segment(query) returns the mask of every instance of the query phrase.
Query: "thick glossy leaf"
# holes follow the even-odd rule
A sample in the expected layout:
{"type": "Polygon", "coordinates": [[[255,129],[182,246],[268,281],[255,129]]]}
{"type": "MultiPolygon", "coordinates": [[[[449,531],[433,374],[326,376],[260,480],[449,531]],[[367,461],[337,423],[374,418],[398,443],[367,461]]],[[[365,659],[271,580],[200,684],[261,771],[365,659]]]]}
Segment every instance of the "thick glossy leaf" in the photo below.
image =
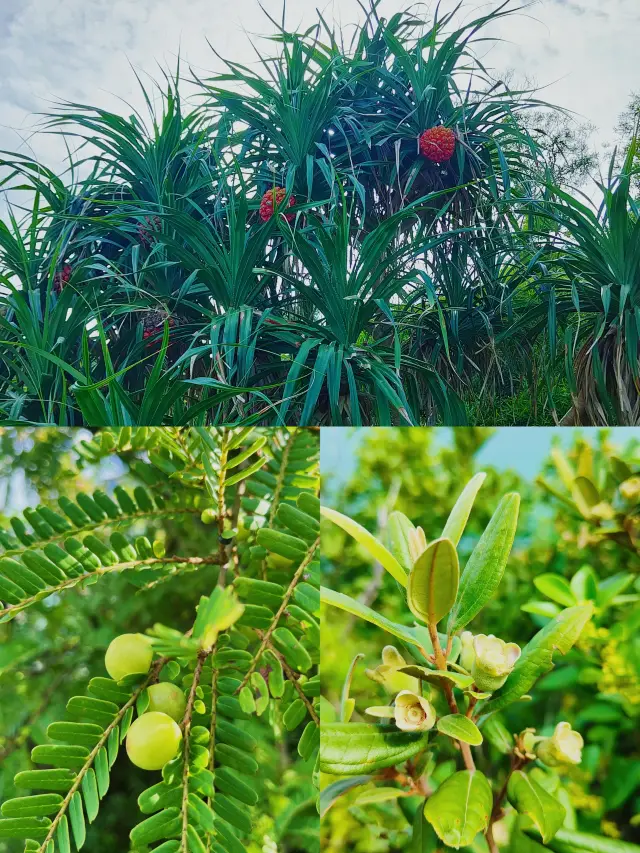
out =
{"type": "Polygon", "coordinates": [[[493,596],[502,578],[514,539],[517,525],[520,497],[517,493],[511,493],[503,498],[469,558],[461,577],[457,598],[451,612],[448,624],[448,633],[453,634],[467,625],[493,596]]]}
{"type": "Polygon", "coordinates": [[[501,753],[506,755],[512,751],[514,743],[513,736],[505,725],[499,715],[492,715],[483,725],[482,733],[487,741],[501,753]]]}
{"type": "Polygon", "coordinates": [[[565,655],[576,641],[593,613],[593,605],[583,604],[564,610],[539,632],[532,639],[524,649],[514,669],[503,686],[486,705],[483,710],[486,713],[500,710],[518,699],[529,691],[539,677],[553,668],[553,654],[555,650],[565,655]]]}
{"type": "Polygon", "coordinates": [[[458,688],[463,689],[470,687],[473,683],[473,677],[462,673],[447,671],[433,670],[417,665],[408,665],[398,670],[413,677],[432,683],[439,684],[443,678],[450,681],[458,688]]]}
{"type": "Polygon", "coordinates": [[[455,602],[458,589],[459,575],[458,556],[454,545],[448,538],[432,541],[414,563],[409,576],[407,588],[407,601],[410,609],[417,618],[431,625],[436,625],[449,611],[455,602]]]}
{"type": "Polygon", "coordinates": [[[412,837],[410,845],[407,850],[407,853],[436,853],[440,843],[432,826],[429,824],[424,815],[424,804],[421,804],[415,813],[412,825],[412,837]]]}
{"type": "Polygon", "coordinates": [[[565,829],[560,829],[553,840],[547,846],[556,853],[640,853],[640,846],[627,842],[565,829]]]}
{"type": "Polygon", "coordinates": [[[483,736],[475,724],[468,718],[461,714],[452,714],[440,718],[437,722],[437,728],[439,732],[457,740],[473,745],[480,745],[483,741],[483,736]]]}
{"type": "Polygon", "coordinates": [[[586,601],[596,601],[598,592],[596,575],[590,566],[584,566],[571,578],[570,587],[576,599],[576,603],[586,601]]]}
{"type": "Polygon", "coordinates": [[[416,528],[408,517],[399,511],[396,511],[390,514],[387,524],[387,538],[391,552],[408,574],[411,569],[413,562],[410,552],[409,545],[409,533],[416,528]]]}
{"type": "Polygon", "coordinates": [[[565,810],[557,798],[553,796],[522,771],[515,771],[509,779],[507,794],[509,801],[520,814],[528,816],[538,829],[545,844],[549,842],[563,825],[566,814],[565,810]]]}
{"type": "Polygon", "coordinates": [[[372,775],[360,775],[336,781],[329,785],[320,792],[319,802],[320,806],[319,810],[321,819],[325,815],[335,802],[343,795],[354,788],[366,784],[371,781],[372,775]]]}
{"type": "Polygon", "coordinates": [[[332,521],[343,529],[368,551],[371,556],[377,561],[403,586],[407,586],[407,574],[395,557],[370,533],[358,523],[346,516],[325,506],[320,508],[322,516],[332,521]]]}
{"type": "Polygon", "coordinates": [[[372,609],[350,597],[342,593],[336,592],[325,587],[321,587],[321,601],[348,612],[376,625],[389,633],[415,646],[421,646],[422,642],[418,638],[415,629],[396,623],[377,613],[372,609]]]}
{"type": "Polygon", "coordinates": [[[463,533],[476,497],[486,477],[485,472],[480,472],[473,477],[466,485],[456,502],[448,518],[442,533],[442,537],[451,540],[455,546],[457,546],[463,533]]]}
{"type": "Polygon", "coordinates": [[[355,801],[355,805],[362,805],[389,801],[404,795],[404,791],[400,788],[384,787],[380,786],[364,792],[357,797],[355,801]]]}
{"type": "Polygon", "coordinates": [[[429,733],[419,732],[404,732],[394,727],[363,723],[321,723],[320,769],[324,772],[340,775],[360,775],[402,763],[427,746],[429,733]]]}
{"type": "Polygon", "coordinates": [[[564,606],[572,606],[578,602],[571,589],[569,582],[564,578],[556,574],[550,573],[545,573],[534,578],[534,584],[539,591],[553,601],[564,606]]]}
{"type": "Polygon", "coordinates": [[[454,772],[427,800],[424,809],[424,815],[444,843],[455,849],[471,844],[479,832],[483,832],[487,827],[493,803],[491,787],[485,776],[479,771],[465,771],[454,772]]]}

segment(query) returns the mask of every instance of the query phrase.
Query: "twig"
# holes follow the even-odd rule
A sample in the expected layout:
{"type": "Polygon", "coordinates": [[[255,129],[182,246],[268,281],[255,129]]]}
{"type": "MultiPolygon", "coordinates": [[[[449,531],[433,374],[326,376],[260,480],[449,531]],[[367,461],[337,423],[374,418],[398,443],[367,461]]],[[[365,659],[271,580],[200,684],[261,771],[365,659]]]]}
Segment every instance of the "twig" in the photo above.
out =
{"type": "Polygon", "coordinates": [[[268,644],[271,636],[288,604],[298,582],[302,576],[305,570],[312,561],[316,550],[320,544],[320,537],[317,537],[313,544],[309,547],[308,551],[294,575],[286,592],[279,608],[267,630],[262,636],[261,644],[253,659],[251,666],[245,675],[240,685],[235,692],[238,693],[246,686],[257,667],[261,656],[268,644]]]}
{"type": "MultiPolygon", "coordinates": [[[[279,660],[283,668],[284,673],[288,679],[293,685],[307,709],[313,721],[320,726],[320,720],[314,709],[313,705],[303,691],[296,676],[296,672],[291,668],[284,657],[273,645],[269,639],[268,646],[271,651],[279,660]]],[[[262,632],[257,630],[258,636],[264,636],[262,632]]]]}
{"type": "Polygon", "coordinates": [[[189,761],[190,754],[189,741],[193,711],[194,705],[204,663],[211,652],[207,650],[199,650],[197,662],[182,723],[183,735],[183,762],[181,815],[182,819],[181,840],[181,850],[188,853],[189,847],[187,831],[188,827],[189,761]]]}

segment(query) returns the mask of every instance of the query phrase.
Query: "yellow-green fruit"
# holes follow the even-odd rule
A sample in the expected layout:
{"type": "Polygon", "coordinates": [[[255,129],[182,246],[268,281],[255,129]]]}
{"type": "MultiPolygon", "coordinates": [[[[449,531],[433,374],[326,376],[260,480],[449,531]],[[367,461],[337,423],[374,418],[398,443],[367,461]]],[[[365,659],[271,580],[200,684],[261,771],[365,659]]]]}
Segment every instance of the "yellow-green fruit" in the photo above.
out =
{"type": "Polygon", "coordinates": [[[186,700],[183,691],[175,684],[168,682],[155,683],[148,688],[149,703],[148,712],[160,712],[169,716],[177,722],[181,721],[184,715],[186,707],[186,700]]]}
{"type": "Polygon", "coordinates": [[[130,726],[126,739],[126,748],[129,758],[134,765],[146,770],[160,770],[177,755],[182,736],[181,730],[175,721],[165,713],[155,711],[143,714],[130,726]]]}
{"type": "Polygon", "coordinates": [[[216,523],[217,519],[217,515],[216,511],[211,508],[207,508],[202,511],[201,515],[201,519],[202,523],[207,524],[212,524],[216,523]]]}
{"type": "Polygon", "coordinates": [[[124,634],[117,637],[110,643],[105,656],[105,666],[112,679],[119,681],[129,675],[136,673],[146,673],[149,669],[153,655],[153,650],[148,638],[140,634],[124,634]]]}

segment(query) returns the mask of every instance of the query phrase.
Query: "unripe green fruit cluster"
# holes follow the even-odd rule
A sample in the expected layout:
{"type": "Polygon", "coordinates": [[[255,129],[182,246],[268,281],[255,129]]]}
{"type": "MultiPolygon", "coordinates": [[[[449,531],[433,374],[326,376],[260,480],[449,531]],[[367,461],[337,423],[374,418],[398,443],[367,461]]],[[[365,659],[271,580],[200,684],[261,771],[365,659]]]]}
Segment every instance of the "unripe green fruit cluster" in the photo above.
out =
{"type": "MultiPolygon", "coordinates": [[[[126,751],[132,763],[145,770],[159,770],[177,754],[183,734],[178,724],[185,712],[186,702],[184,694],[177,685],[169,682],[161,682],[148,686],[147,693],[149,702],[147,710],[130,726],[126,739],[126,751]]],[[[148,638],[140,634],[124,634],[114,639],[108,647],[105,657],[105,666],[112,679],[119,681],[130,675],[148,673],[153,656],[153,649],[148,638]]]]}

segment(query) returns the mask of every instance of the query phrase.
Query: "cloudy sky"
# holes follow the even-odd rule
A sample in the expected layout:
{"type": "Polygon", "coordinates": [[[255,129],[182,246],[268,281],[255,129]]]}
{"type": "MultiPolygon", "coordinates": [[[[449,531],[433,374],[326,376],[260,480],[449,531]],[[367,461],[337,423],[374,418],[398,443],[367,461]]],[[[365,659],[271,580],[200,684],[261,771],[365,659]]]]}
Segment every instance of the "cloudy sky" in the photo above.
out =
{"type": "MultiPolygon", "coordinates": [[[[61,155],[60,142],[34,133],[35,116],[59,98],[94,104],[108,109],[127,110],[121,99],[140,105],[132,66],[142,74],[157,75],[158,65],[173,66],[178,52],[199,71],[220,68],[207,45],[207,38],[222,55],[249,63],[256,62],[249,38],[271,30],[257,0],[0,0],[0,149],[31,151],[55,168],[61,155]]],[[[613,139],[613,126],[633,91],[640,91],[640,68],[637,48],[640,31],[640,0],[540,0],[502,23],[493,32],[504,41],[484,50],[485,61],[500,72],[511,68],[518,77],[525,75],[544,88],[541,97],[575,111],[581,119],[597,125],[596,140],[603,143],[613,139]]],[[[289,0],[289,25],[313,22],[317,5],[328,18],[347,25],[361,14],[356,0],[289,0]]],[[[487,5],[466,2],[464,15],[470,17],[494,6],[493,0],[487,5]]],[[[382,12],[391,13],[407,5],[406,0],[383,0],[382,12]]],[[[279,16],[283,0],[263,0],[262,5],[275,16],[279,16]]],[[[442,0],[443,10],[452,8],[453,0],[442,0]]]]}

